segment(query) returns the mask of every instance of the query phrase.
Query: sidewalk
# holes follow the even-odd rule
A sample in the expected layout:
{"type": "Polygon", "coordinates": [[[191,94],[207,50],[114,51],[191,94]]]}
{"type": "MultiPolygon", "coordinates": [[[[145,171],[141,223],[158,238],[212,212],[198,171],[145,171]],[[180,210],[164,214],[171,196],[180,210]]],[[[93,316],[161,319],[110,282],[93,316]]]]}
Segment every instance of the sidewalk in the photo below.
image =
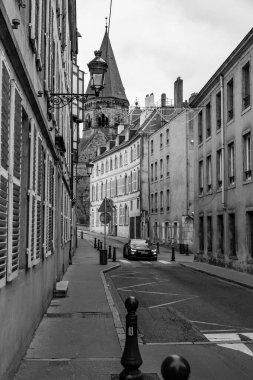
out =
{"type": "MultiPolygon", "coordinates": [[[[108,286],[103,272],[117,268],[120,264],[109,261],[107,265],[99,265],[99,255],[97,249],[93,249],[93,242],[83,239],[78,239],[78,247],[72,263],[62,280],[69,281],[69,286],[67,296],[63,298],[53,298],[50,305],[39,326],[17,374],[14,380],[111,380],[111,374],[121,373],[122,368],[120,362],[125,334],[108,286]]],[[[169,344],[163,345],[140,345],[140,350],[143,361],[141,368],[142,373],[157,373],[161,378],[160,369],[163,359],[170,354],[180,354],[187,358],[193,371],[193,380],[202,380],[205,373],[205,379],[218,380],[221,359],[215,350],[216,346],[210,346],[183,344],[169,344]],[[206,364],[217,362],[217,371],[210,367],[210,373],[206,373],[206,364]]],[[[253,277],[246,274],[201,263],[185,262],[185,260],[193,260],[192,255],[188,256],[178,254],[175,259],[182,265],[250,287],[253,277]]],[[[227,366],[225,378],[231,378],[236,371],[227,366]]],[[[168,258],[168,251],[162,251],[159,256],[168,258]]]]}
{"type": "Polygon", "coordinates": [[[89,380],[93,379],[101,380],[110,379],[110,373],[119,373],[122,369],[120,362],[122,352],[119,341],[114,320],[117,320],[117,315],[114,317],[106,296],[104,275],[102,271],[117,267],[118,263],[109,262],[106,266],[99,265],[99,254],[87,240],[78,239],[78,247],[73,258],[73,263],[68,269],[62,280],[69,281],[67,296],[63,298],[53,298],[50,305],[39,326],[19,370],[14,380],[89,380]]]}

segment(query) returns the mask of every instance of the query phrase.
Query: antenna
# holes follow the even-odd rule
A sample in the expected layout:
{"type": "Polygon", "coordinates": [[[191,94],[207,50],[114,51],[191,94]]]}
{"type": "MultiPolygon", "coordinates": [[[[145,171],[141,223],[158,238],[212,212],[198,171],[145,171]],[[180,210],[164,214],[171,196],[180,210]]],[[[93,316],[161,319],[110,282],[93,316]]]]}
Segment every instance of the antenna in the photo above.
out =
{"type": "MultiPolygon", "coordinates": [[[[109,35],[110,27],[111,15],[112,1],[113,0],[110,0],[110,4],[109,19],[108,29],[107,36],[107,42],[106,53],[106,57],[107,59],[108,51],[109,35]]],[[[107,30],[107,16],[106,18],[106,32],[107,30]]]]}

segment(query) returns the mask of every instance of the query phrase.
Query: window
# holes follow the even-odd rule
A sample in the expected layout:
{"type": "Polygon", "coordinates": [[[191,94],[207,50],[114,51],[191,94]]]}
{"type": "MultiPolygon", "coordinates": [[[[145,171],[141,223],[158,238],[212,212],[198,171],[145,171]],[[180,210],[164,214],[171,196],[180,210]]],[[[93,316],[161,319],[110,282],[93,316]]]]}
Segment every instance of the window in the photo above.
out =
{"type": "Polygon", "coordinates": [[[166,145],[170,144],[169,143],[169,129],[166,129],[166,145]]]}
{"type": "Polygon", "coordinates": [[[141,199],[137,198],[137,209],[141,208],[140,207],[140,200],[141,199]]]}
{"type": "Polygon", "coordinates": [[[155,181],[154,180],[154,166],[155,165],[151,164],[151,182],[155,181]]]}
{"type": "Polygon", "coordinates": [[[122,205],[120,205],[119,210],[119,225],[124,225],[124,209],[122,205]]]}
{"type": "Polygon", "coordinates": [[[163,176],[163,159],[160,159],[160,177],[162,180],[163,176]]]}
{"type": "Polygon", "coordinates": [[[247,212],[246,213],[246,227],[247,239],[246,239],[248,247],[248,252],[250,257],[253,258],[253,212],[251,211],[247,212]]]}
{"type": "Polygon", "coordinates": [[[158,167],[157,162],[155,162],[155,174],[154,172],[155,176],[155,181],[157,181],[157,165],[158,167]]]}
{"type": "Polygon", "coordinates": [[[236,256],[236,232],[235,219],[235,215],[234,213],[230,213],[228,216],[228,231],[229,249],[229,255],[234,256],[236,256]]]}
{"type": "Polygon", "coordinates": [[[234,142],[230,142],[232,143],[228,144],[228,183],[231,185],[235,183],[235,155],[234,146],[234,142]]]}
{"type": "Polygon", "coordinates": [[[251,135],[252,134],[248,133],[244,135],[243,140],[243,164],[244,180],[248,180],[252,178],[252,172],[251,153],[251,135]]]}
{"type": "Polygon", "coordinates": [[[153,148],[153,140],[151,140],[151,154],[152,156],[154,151],[153,148]]]}
{"type": "Polygon", "coordinates": [[[124,193],[127,194],[128,192],[128,179],[127,174],[125,174],[124,181],[124,193]]]}
{"type": "Polygon", "coordinates": [[[115,161],[114,159],[115,164],[114,165],[116,170],[118,167],[118,159],[116,155],[115,157],[115,161]]]}
{"type": "Polygon", "coordinates": [[[163,212],[164,210],[164,200],[163,191],[161,191],[160,194],[160,212],[163,212]]]}
{"type": "Polygon", "coordinates": [[[133,162],[133,149],[131,146],[130,155],[130,162],[133,162]]]}
{"type": "Polygon", "coordinates": [[[207,217],[207,250],[208,252],[212,252],[212,237],[213,233],[212,228],[212,217],[213,216],[209,215],[207,217]]]}
{"type": "Polygon", "coordinates": [[[220,254],[224,254],[224,230],[223,215],[218,215],[217,218],[217,247],[218,251],[220,254]]]}
{"type": "Polygon", "coordinates": [[[222,151],[220,148],[217,152],[217,164],[216,168],[217,176],[217,187],[218,189],[222,187],[222,181],[223,183],[222,178],[223,178],[222,169],[222,151]]]}
{"type": "Polygon", "coordinates": [[[151,211],[153,214],[154,210],[154,194],[151,194],[151,211]]]}
{"type": "Polygon", "coordinates": [[[103,186],[103,181],[101,184],[101,194],[100,192],[101,196],[101,201],[103,198],[104,191],[103,186]]]}
{"type": "Polygon", "coordinates": [[[138,142],[137,147],[137,158],[141,157],[140,156],[140,145],[138,142]]]}
{"type": "Polygon", "coordinates": [[[163,147],[163,134],[160,134],[160,149],[164,148],[163,147]]]}
{"type": "Polygon", "coordinates": [[[124,165],[127,165],[128,163],[128,159],[127,150],[125,150],[124,155],[124,165]]]}
{"type": "Polygon", "coordinates": [[[206,106],[206,138],[210,137],[211,135],[211,103],[209,102],[206,106]]]}
{"type": "Polygon", "coordinates": [[[104,163],[102,161],[101,168],[101,174],[104,174],[104,163]]]}
{"type": "Polygon", "coordinates": [[[137,173],[135,170],[133,173],[133,183],[132,190],[135,191],[137,190],[137,173]]]}
{"type": "Polygon", "coordinates": [[[204,249],[204,220],[203,216],[200,216],[199,219],[199,251],[203,253],[204,249]]]}
{"type": "Polygon", "coordinates": [[[155,193],[155,210],[153,211],[157,212],[158,210],[158,195],[159,194],[155,193]]]}
{"type": "Polygon", "coordinates": [[[198,114],[198,144],[201,144],[203,141],[203,119],[202,112],[201,110],[198,114]]]}
{"type": "Polygon", "coordinates": [[[250,65],[248,61],[247,63],[242,69],[242,108],[243,110],[249,107],[250,105],[250,65]]]}
{"type": "Polygon", "coordinates": [[[110,170],[113,170],[113,161],[111,157],[110,162],[110,170]]]}
{"type": "Polygon", "coordinates": [[[120,167],[124,166],[123,165],[123,161],[122,154],[120,154],[120,167]]]}
{"type": "Polygon", "coordinates": [[[168,188],[166,191],[166,210],[169,211],[170,207],[170,191],[168,188]]]}
{"type": "Polygon", "coordinates": [[[166,158],[166,175],[168,178],[170,174],[169,165],[169,155],[167,155],[166,158]]]}
{"type": "Polygon", "coordinates": [[[233,79],[231,79],[227,84],[227,120],[228,122],[233,119],[234,115],[234,90],[233,79]]]}
{"type": "Polygon", "coordinates": [[[203,161],[202,159],[199,163],[199,195],[202,195],[203,193],[203,178],[204,180],[203,175],[204,177],[203,168],[203,161]]]}
{"type": "Polygon", "coordinates": [[[209,155],[206,160],[206,180],[207,192],[211,191],[212,187],[212,168],[211,155],[209,155]]]}
{"type": "Polygon", "coordinates": [[[109,163],[107,159],[106,162],[105,169],[107,173],[109,170],[109,163]]]}
{"type": "Polygon", "coordinates": [[[217,95],[216,93],[216,130],[219,130],[221,127],[221,93],[220,91],[217,95]]]}
{"type": "Polygon", "coordinates": [[[128,225],[129,223],[129,210],[126,204],[125,203],[124,214],[124,225],[128,225]]]}
{"type": "Polygon", "coordinates": [[[133,200],[131,200],[130,203],[130,210],[133,211],[133,200]]]}

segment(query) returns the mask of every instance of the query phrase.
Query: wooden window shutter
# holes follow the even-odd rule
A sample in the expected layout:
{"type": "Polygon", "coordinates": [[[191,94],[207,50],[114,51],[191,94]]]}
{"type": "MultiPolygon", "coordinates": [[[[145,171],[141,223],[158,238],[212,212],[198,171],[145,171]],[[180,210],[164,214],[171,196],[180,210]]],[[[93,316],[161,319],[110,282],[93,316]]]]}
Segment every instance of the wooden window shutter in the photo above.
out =
{"type": "Polygon", "coordinates": [[[22,127],[22,104],[21,106],[22,99],[14,80],[11,80],[11,95],[10,116],[9,153],[9,165],[8,170],[9,174],[8,179],[8,251],[7,274],[7,281],[11,281],[18,275],[19,261],[20,231],[20,197],[21,157],[21,149],[22,127]]]}
{"type": "Polygon", "coordinates": [[[42,241],[43,234],[42,227],[43,213],[41,195],[42,197],[42,189],[43,167],[43,155],[42,144],[41,139],[37,131],[33,120],[31,120],[30,127],[30,157],[29,196],[29,217],[28,240],[28,247],[27,251],[28,257],[28,267],[30,268],[35,265],[39,262],[42,255],[42,241]]]}
{"type": "Polygon", "coordinates": [[[6,280],[7,260],[8,248],[8,180],[8,170],[7,172],[9,161],[9,147],[10,119],[10,76],[6,66],[2,60],[2,77],[1,100],[1,155],[0,178],[0,288],[6,285],[6,280]]]}

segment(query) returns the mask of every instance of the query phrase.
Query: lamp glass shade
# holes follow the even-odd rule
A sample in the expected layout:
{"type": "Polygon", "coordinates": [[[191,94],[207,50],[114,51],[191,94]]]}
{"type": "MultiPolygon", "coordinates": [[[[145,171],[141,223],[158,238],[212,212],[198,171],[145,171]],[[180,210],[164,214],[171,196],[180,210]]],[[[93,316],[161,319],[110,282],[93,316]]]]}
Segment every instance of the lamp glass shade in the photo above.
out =
{"type": "Polygon", "coordinates": [[[104,88],[104,77],[108,67],[107,63],[101,58],[102,52],[103,51],[95,51],[95,58],[90,62],[88,64],[91,80],[91,89],[95,90],[96,97],[97,96],[98,96],[100,91],[104,88]]]}
{"type": "Polygon", "coordinates": [[[89,176],[93,173],[92,172],[94,165],[90,160],[86,165],[87,169],[87,173],[89,176]]]}

